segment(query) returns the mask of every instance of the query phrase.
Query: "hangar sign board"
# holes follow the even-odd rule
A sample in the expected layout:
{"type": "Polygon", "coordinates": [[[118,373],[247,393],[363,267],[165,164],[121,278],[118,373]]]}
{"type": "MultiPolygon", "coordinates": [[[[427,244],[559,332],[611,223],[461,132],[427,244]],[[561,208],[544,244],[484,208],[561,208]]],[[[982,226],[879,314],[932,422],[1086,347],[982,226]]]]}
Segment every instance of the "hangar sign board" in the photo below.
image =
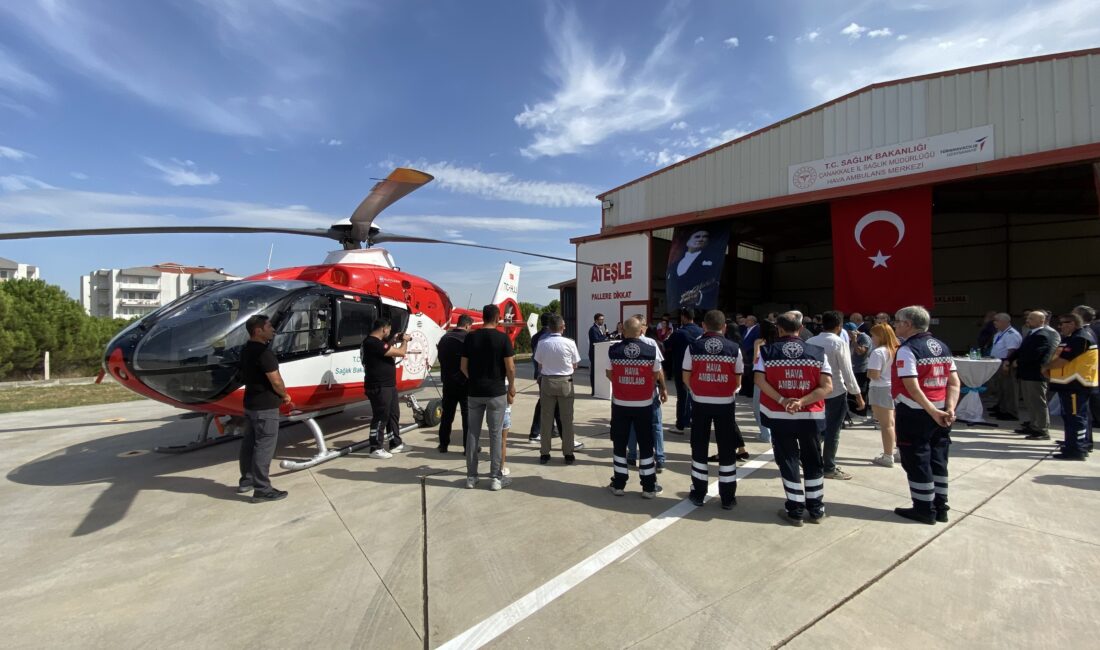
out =
{"type": "Polygon", "coordinates": [[[789,166],[789,194],[819,190],[952,167],[991,161],[994,157],[993,126],[987,125],[939,135],[789,166]]]}
{"type": "MultiPolygon", "coordinates": [[[[578,330],[577,344],[582,356],[587,357],[588,345],[588,331],[595,313],[604,313],[608,330],[613,332],[621,318],[621,307],[624,302],[650,301],[650,244],[648,234],[637,234],[577,244],[577,259],[595,263],[596,266],[577,265],[578,330]]],[[[649,311],[641,308],[636,311],[649,311]]]]}

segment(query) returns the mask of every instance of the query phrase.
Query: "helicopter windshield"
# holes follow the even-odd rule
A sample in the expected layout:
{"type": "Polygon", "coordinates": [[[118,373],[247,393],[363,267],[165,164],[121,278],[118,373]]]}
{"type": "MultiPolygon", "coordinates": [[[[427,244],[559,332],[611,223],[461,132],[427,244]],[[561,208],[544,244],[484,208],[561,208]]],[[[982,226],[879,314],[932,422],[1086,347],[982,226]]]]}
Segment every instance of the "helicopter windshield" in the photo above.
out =
{"type": "Polygon", "coordinates": [[[248,338],[244,325],[249,317],[259,314],[267,315],[276,321],[276,315],[292,296],[315,285],[309,282],[293,281],[239,281],[220,286],[196,299],[182,301],[174,308],[166,308],[136,346],[132,359],[134,369],[151,388],[181,402],[192,403],[215,399],[236,385],[236,374],[240,351],[248,338]]]}

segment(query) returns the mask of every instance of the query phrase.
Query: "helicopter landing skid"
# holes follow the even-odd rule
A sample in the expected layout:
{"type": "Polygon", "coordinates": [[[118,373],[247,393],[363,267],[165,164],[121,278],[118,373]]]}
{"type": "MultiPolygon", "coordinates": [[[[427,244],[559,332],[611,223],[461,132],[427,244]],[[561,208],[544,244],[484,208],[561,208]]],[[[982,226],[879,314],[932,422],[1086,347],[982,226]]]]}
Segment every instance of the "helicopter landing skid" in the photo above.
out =
{"type": "Polygon", "coordinates": [[[203,421],[201,433],[195,441],[182,445],[156,446],[153,451],[160,453],[180,454],[240,439],[244,436],[241,432],[243,425],[231,417],[223,424],[217,415],[206,413],[203,416],[203,421]],[[215,425],[216,432],[211,435],[211,424],[215,425]]]}
{"type": "MultiPolygon", "coordinates": [[[[344,456],[370,445],[369,439],[337,448],[330,449],[327,445],[322,431],[315,418],[326,413],[322,412],[301,413],[290,416],[287,420],[293,422],[302,422],[310,430],[317,446],[318,452],[310,458],[302,461],[284,460],[280,461],[280,467],[287,470],[294,471],[309,468],[336,458],[344,456]]],[[[403,426],[399,431],[402,435],[418,428],[416,424],[403,426]]]]}

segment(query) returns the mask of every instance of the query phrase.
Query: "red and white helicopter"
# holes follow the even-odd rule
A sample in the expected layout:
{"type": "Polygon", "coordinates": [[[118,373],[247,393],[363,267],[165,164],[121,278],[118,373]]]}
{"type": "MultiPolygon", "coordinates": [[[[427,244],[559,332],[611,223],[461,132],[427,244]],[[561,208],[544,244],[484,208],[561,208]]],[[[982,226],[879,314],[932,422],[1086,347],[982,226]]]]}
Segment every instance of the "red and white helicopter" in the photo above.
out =
{"type": "MultiPolygon", "coordinates": [[[[422,406],[411,393],[423,384],[436,359],[436,343],[461,315],[469,315],[479,327],[482,313],[454,307],[448,295],[431,281],[400,271],[389,252],[373,245],[388,242],[441,243],[510,252],[570,262],[574,260],[516,250],[385,233],[373,226],[373,219],[388,206],[433,179],[432,175],[401,167],[375,185],[347,222],[324,229],[241,227],[144,227],[10,233],[0,233],[0,240],[87,235],[166,233],[246,233],[269,232],[325,237],[340,241],[344,249],[332,252],[318,265],[273,270],[192,292],[130,324],[111,341],[105,353],[104,372],[135,393],[183,409],[205,414],[200,438],[190,444],[156,449],[177,454],[238,438],[243,406],[243,388],[237,373],[239,353],[248,338],[243,323],[254,314],[269,315],[277,333],[272,345],[295,408],[286,419],[307,424],[319,451],[306,461],[281,461],[285,469],[303,469],[352,452],[367,441],[330,450],[315,419],[365,399],[360,346],[375,318],[386,317],[393,323],[393,332],[410,334],[407,353],[397,366],[397,385],[418,422],[429,427],[439,423],[439,399],[422,406]]],[[[514,341],[523,323],[518,301],[519,267],[506,263],[492,302],[501,308],[503,328],[514,341]]]]}

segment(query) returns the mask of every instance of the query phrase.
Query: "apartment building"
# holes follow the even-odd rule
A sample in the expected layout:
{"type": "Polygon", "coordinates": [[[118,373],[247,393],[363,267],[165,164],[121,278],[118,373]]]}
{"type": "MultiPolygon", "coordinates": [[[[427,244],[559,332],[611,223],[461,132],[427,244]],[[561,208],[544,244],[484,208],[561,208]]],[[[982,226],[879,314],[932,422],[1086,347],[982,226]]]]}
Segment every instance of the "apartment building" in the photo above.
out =
{"type": "Polygon", "coordinates": [[[221,269],[182,265],[171,261],[151,266],[120,269],[100,269],[81,277],[80,303],[87,313],[93,316],[115,318],[130,318],[147,314],[189,292],[220,282],[242,279],[240,277],[227,274],[221,269]]]}

